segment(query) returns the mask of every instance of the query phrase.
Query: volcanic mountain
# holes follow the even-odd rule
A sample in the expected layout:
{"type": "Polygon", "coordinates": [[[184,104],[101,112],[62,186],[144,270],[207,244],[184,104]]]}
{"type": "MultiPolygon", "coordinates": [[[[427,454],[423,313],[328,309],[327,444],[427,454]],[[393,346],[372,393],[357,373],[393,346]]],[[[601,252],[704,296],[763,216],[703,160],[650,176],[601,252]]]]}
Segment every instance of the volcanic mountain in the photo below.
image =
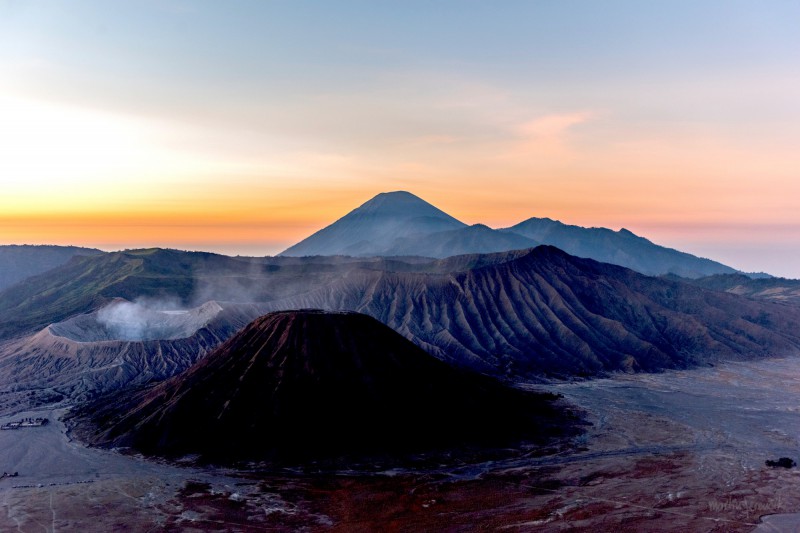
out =
{"type": "Polygon", "coordinates": [[[564,417],[552,403],[553,397],[508,388],[486,377],[453,369],[370,317],[355,313],[329,313],[309,310],[272,313],[261,317],[186,372],[149,389],[118,395],[83,409],[78,433],[92,444],[132,447],[145,453],[172,456],[195,454],[220,462],[242,459],[300,459],[416,451],[464,443],[497,444],[523,438],[540,441],[560,431],[564,417]]]}
{"type": "Polygon", "coordinates": [[[425,235],[438,232],[464,228],[466,225],[416,196],[403,190],[389,193],[381,193],[335,222],[315,233],[280,254],[288,256],[339,255],[362,256],[388,255],[383,252],[390,248],[395,239],[425,235]]]}
{"type": "Polygon", "coordinates": [[[648,275],[673,274],[689,278],[737,272],[723,264],[655,244],[624,229],[617,231],[604,228],[586,228],[564,224],[547,218],[532,218],[509,228],[495,229],[479,224],[468,226],[421,199],[408,192],[391,192],[378,195],[344,217],[283,252],[284,256],[338,255],[391,257],[400,256],[418,256],[440,258],[463,254],[491,253],[529,248],[542,244],[558,247],[569,254],[627,267],[648,275]]]}
{"type": "Polygon", "coordinates": [[[0,292],[0,340],[32,334],[53,323],[61,322],[79,314],[90,313],[107,305],[117,298],[129,300],[176,300],[185,307],[192,307],[210,300],[245,303],[263,302],[295,294],[340,278],[352,267],[385,262],[381,259],[315,258],[253,258],[231,257],[201,252],[187,252],[164,249],[142,249],[109,253],[88,257],[80,256],[59,267],[29,278],[0,292]]]}

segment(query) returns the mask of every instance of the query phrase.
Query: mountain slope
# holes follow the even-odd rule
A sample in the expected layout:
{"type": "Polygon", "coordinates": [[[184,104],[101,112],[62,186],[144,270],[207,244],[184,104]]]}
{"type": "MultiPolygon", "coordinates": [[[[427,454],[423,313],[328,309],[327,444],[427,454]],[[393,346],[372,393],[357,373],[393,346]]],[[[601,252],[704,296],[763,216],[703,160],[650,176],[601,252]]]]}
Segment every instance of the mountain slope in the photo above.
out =
{"type": "Polygon", "coordinates": [[[554,246],[572,255],[594,259],[598,261],[627,267],[644,274],[653,275],[673,274],[688,278],[695,278],[714,274],[735,273],[735,270],[720,263],[658,245],[625,229],[614,231],[604,228],[587,228],[566,224],[546,218],[531,218],[512,227],[502,230],[525,236],[542,244],[554,246]]]}
{"type": "Polygon", "coordinates": [[[391,246],[380,253],[381,256],[419,256],[435,258],[444,258],[454,256],[470,254],[483,254],[530,248],[538,245],[537,241],[509,232],[500,232],[481,224],[476,224],[462,228],[429,234],[423,237],[419,236],[407,237],[395,239],[391,246]]]}
{"type": "Polygon", "coordinates": [[[100,250],[70,246],[20,245],[2,245],[0,249],[0,290],[26,278],[33,276],[65,264],[75,256],[85,256],[103,254],[100,250]]]}
{"type": "Polygon", "coordinates": [[[210,300],[257,303],[278,300],[334,283],[351,271],[364,270],[407,272],[452,272],[506,261],[520,255],[519,251],[482,255],[458,256],[439,261],[421,258],[350,258],[337,256],[253,258],[235,258],[206,253],[153,249],[109,253],[95,257],[78,258],[63,266],[25,280],[5,291],[0,291],[0,341],[37,332],[50,324],[101,308],[115,299],[159,301],[165,299],[174,304],[195,306],[210,300]]]}
{"type": "Polygon", "coordinates": [[[272,309],[309,307],[363,312],[380,320],[435,355],[459,365],[514,377],[555,376],[592,376],[611,371],[650,371],[667,368],[682,368],[720,359],[792,354],[800,352],[800,308],[756,301],[734,295],[705,290],[687,283],[649,277],[621,267],[573,257],[553,247],[543,246],[515,259],[458,273],[442,274],[354,270],[338,282],[301,295],[268,304],[272,309]]]}
{"type": "Polygon", "coordinates": [[[466,225],[421,199],[408,192],[398,191],[378,195],[338,220],[284,251],[279,255],[288,256],[340,255],[362,256],[379,255],[391,246],[395,239],[462,228],[466,225]]]}
{"type": "Polygon", "coordinates": [[[76,314],[88,312],[103,306],[115,298],[133,299],[140,296],[155,298],[167,297],[181,299],[187,298],[193,291],[198,271],[202,265],[210,264],[209,268],[222,268],[229,258],[200,253],[186,253],[168,250],[153,249],[112,253],[91,257],[75,257],[65,265],[28,279],[0,293],[0,339],[36,330],[48,324],[64,320],[76,314]]]}
{"type": "Polygon", "coordinates": [[[448,367],[374,319],[354,313],[335,314],[312,311],[286,311],[260,317],[188,371],[145,391],[125,394],[83,409],[91,424],[79,433],[93,444],[131,446],[146,453],[173,456],[190,453],[225,462],[236,459],[313,458],[364,453],[389,453],[474,442],[501,442],[522,437],[542,440],[553,433],[561,417],[550,403],[552,398],[503,387],[493,380],[448,367]]]}

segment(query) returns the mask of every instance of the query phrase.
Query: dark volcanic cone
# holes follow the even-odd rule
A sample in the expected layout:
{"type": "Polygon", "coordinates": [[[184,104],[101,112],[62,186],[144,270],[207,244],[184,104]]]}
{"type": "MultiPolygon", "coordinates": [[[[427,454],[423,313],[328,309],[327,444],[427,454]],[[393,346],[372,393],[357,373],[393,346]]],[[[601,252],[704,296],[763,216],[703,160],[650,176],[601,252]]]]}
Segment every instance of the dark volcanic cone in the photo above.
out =
{"type": "Polygon", "coordinates": [[[319,311],[292,311],[268,314],[255,321],[186,372],[149,389],[112,398],[85,409],[78,419],[92,421],[94,428],[78,423],[78,434],[94,444],[132,447],[145,453],[172,456],[198,454],[210,460],[323,458],[345,455],[417,451],[462,444],[499,444],[521,439],[543,441],[559,432],[565,416],[552,404],[553,397],[507,388],[488,378],[448,367],[375,319],[356,313],[327,313],[319,311]]]}

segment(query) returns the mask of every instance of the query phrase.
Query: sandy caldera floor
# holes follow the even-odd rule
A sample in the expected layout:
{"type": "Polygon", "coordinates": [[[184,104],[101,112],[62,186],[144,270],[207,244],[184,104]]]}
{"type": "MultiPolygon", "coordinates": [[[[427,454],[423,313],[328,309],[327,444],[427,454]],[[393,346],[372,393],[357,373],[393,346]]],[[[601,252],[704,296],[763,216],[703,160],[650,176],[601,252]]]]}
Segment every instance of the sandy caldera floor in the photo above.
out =
{"type": "Polygon", "coordinates": [[[774,359],[755,362],[730,363],[712,368],[549,386],[588,412],[592,426],[570,451],[547,457],[528,457],[423,471],[392,471],[379,475],[274,474],[181,467],[84,447],[66,437],[58,409],[44,409],[0,417],[2,423],[26,416],[45,416],[55,422],[43,427],[0,432],[0,471],[19,472],[18,477],[0,479],[0,531],[573,531],[800,531],[800,509],[800,469],[767,468],[763,461],[785,456],[800,460],[800,359],[774,359]]]}

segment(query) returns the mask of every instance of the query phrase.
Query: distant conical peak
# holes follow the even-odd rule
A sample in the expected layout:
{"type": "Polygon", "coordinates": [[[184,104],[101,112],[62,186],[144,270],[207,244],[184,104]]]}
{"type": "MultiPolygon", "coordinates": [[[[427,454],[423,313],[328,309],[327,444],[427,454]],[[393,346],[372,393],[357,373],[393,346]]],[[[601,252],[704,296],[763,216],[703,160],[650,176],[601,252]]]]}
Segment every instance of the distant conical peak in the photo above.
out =
{"type": "Polygon", "coordinates": [[[418,196],[408,191],[399,190],[397,191],[392,191],[379,193],[375,198],[381,197],[386,198],[390,197],[397,198],[403,198],[403,197],[411,199],[415,199],[422,200],[418,196]]]}
{"type": "Polygon", "coordinates": [[[462,228],[466,225],[433,205],[406,191],[394,191],[377,195],[333,223],[318,231],[285,251],[281,255],[299,256],[320,255],[339,255],[362,256],[397,255],[385,252],[391,249],[397,239],[430,235],[444,231],[462,228]]]}
{"type": "Polygon", "coordinates": [[[354,214],[374,214],[401,215],[405,217],[424,216],[430,216],[452,220],[456,219],[428,202],[409,192],[405,191],[395,191],[393,192],[381,193],[366,202],[352,212],[354,214]]]}
{"type": "Polygon", "coordinates": [[[415,200],[425,202],[421,198],[414,194],[408,191],[399,190],[395,191],[383,192],[378,194],[371,200],[382,199],[386,199],[415,200]]]}

